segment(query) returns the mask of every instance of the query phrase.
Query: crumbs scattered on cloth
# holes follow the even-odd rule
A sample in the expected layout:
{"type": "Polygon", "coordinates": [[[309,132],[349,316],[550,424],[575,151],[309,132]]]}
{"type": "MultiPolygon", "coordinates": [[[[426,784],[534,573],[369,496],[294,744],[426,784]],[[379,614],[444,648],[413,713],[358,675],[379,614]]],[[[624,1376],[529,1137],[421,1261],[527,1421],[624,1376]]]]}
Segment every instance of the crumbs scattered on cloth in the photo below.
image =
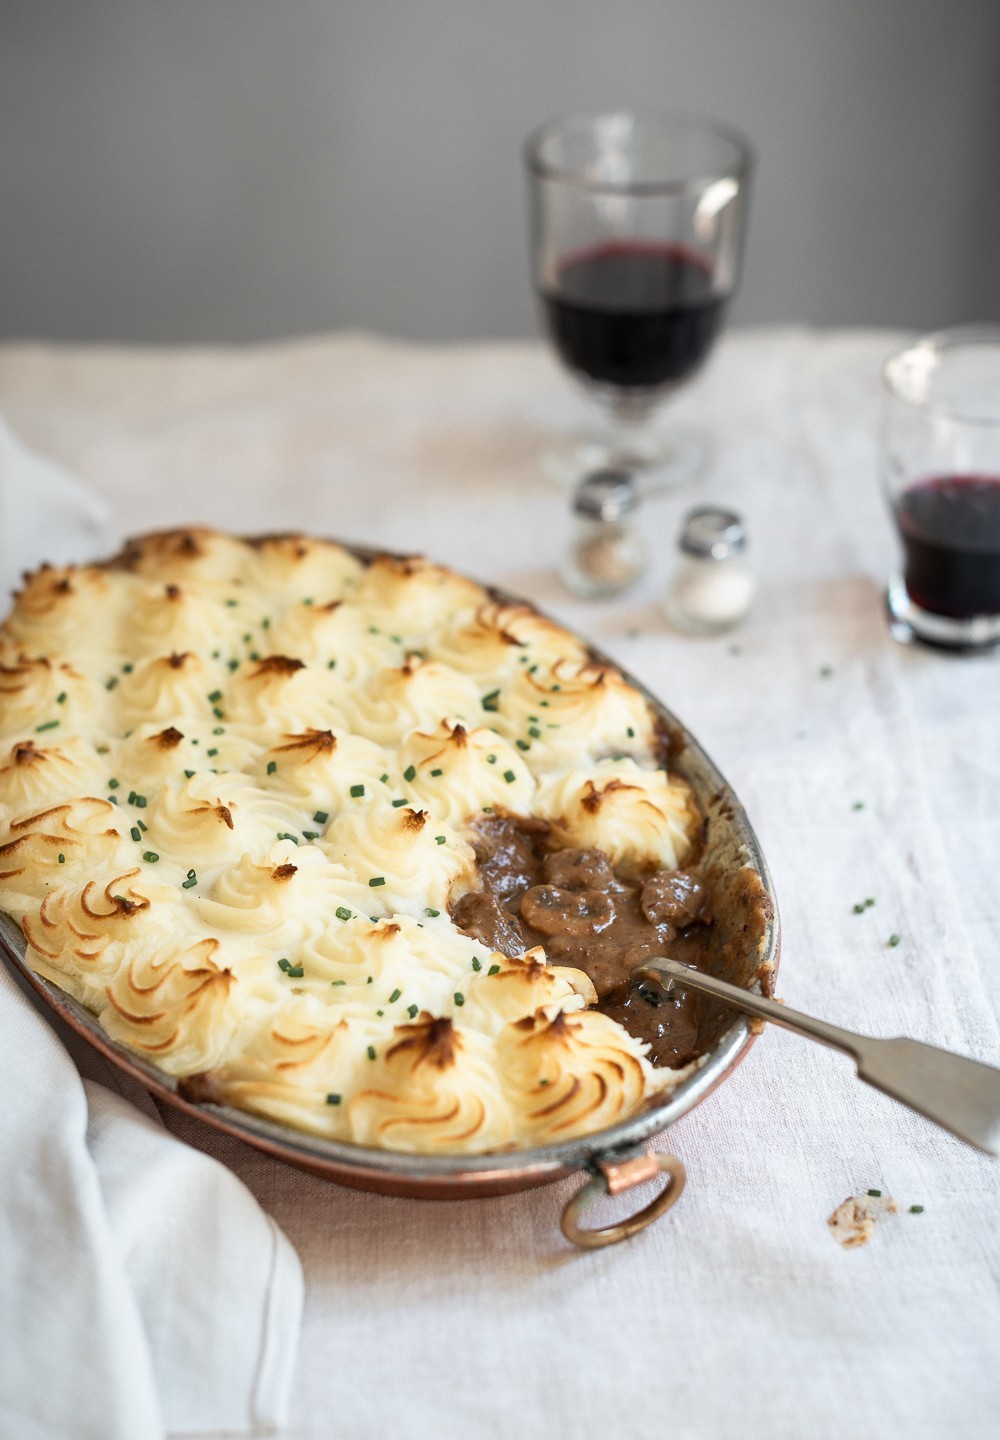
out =
{"type": "Polygon", "coordinates": [[[845,1248],[853,1248],[866,1244],[873,1235],[876,1223],[884,1215],[898,1213],[898,1206],[892,1197],[877,1191],[860,1196],[847,1197],[835,1210],[827,1221],[832,1236],[845,1248]]]}

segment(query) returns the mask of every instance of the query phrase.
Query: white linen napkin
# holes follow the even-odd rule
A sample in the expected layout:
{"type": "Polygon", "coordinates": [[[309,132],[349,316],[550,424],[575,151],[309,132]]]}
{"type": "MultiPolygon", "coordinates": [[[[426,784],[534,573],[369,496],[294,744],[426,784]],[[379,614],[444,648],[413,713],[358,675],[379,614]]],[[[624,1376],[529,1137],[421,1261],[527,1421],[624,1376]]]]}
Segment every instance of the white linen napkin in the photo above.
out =
{"type": "Polygon", "coordinates": [[[120,537],[115,533],[109,505],[86,487],[63,466],[26,448],[0,417],[0,598],[2,611],[6,613],[8,597],[24,571],[33,569],[43,562],[60,563],[95,559],[110,552],[120,537]]]}
{"type": "MultiPolygon", "coordinates": [[[[220,1164],[166,1132],[150,1097],[86,1047],[69,1042],[85,1073],[108,1081],[84,1080],[67,1047],[4,965],[0,966],[0,1436],[27,1440],[161,1440],[164,1435],[238,1436],[270,1434],[283,1420],[294,1370],[303,1301],[302,1269],[293,1248],[239,1180],[220,1164]]],[[[105,506],[66,471],[25,450],[0,421],[0,585],[43,559],[83,559],[108,549],[113,539],[105,506]]]]}

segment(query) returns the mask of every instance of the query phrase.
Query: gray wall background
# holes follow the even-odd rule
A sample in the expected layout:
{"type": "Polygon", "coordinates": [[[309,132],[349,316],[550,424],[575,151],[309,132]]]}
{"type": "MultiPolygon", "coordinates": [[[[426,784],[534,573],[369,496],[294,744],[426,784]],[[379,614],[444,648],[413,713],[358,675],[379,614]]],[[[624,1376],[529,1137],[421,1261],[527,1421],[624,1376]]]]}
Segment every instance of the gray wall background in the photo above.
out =
{"type": "Polygon", "coordinates": [[[0,0],[0,336],[140,341],[249,340],[349,326],[423,339],[530,335],[537,329],[527,276],[521,140],[535,122],[577,108],[637,105],[692,109],[730,119],[753,138],[760,156],[738,320],[930,326],[1000,316],[1000,3],[990,0],[405,0],[0,0]]]}

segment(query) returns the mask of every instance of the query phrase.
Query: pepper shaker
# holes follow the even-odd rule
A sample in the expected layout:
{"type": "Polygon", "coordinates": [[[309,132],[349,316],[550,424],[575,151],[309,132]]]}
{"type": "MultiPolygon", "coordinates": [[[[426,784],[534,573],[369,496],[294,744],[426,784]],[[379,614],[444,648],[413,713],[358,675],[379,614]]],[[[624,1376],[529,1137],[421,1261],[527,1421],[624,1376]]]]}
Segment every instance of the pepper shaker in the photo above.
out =
{"type": "Polygon", "coordinates": [[[710,635],[724,632],[743,618],[749,609],[756,591],[756,580],[745,561],[746,535],[739,514],[721,507],[703,506],[690,510],[685,518],[678,542],[681,560],[665,598],[664,607],[667,617],[676,628],[691,634],[710,635]]]}
{"type": "Polygon", "coordinates": [[[601,470],[583,478],[575,493],[572,506],[574,526],[570,544],[560,569],[561,579],[574,594],[585,599],[610,599],[622,594],[641,577],[647,566],[646,549],[631,520],[638,504],[638,495],[631,475],[627,471],[601,470]]]}

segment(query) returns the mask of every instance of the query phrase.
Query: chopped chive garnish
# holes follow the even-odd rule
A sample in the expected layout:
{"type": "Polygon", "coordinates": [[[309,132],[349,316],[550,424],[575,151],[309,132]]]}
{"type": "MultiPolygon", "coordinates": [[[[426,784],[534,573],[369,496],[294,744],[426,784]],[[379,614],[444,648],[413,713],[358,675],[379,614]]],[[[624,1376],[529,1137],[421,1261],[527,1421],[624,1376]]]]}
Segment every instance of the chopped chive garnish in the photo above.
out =
{"type": "Polygon", "coordinates": [[[234,672],[238,668],[240,663],[238,659],[233,658],[227,662],[228,668],[230,672],[234,672]]]}
{"type": "Polygon", "coordinates": [[[330,659],[327,663],[327,669],[331,670],[335,669],[336,665],[336,659],[330,659]]]}
{"type": "Polygon", "coordinates": [[[473,956],[471,961],[472,969],[477,972],[481,971],[482,967],[481,962],[477,957],[473,956]]]}
{"type": "Polygon", "coordinates": [[[507,783],[513,783],[516,779],[516,773],[512,770],[508,769],[504,773],[503,777],[507,783]]]}
{"type": "Polygon", "coordinates": [[[881,1189],[870,1188],[867,1192],[868,1196],[878,1198],[882,1196],[882,1192],[881,1189]]]}
{"type": "Polygon", "coordinates": [[[132,840],[138,843],[141,839],[141,833],[137,826],[132,826],[130,832],[132,840]]]}
{"type": "Polygon", "coordinates": [[[442,835],[435,836],[435,840],[438,845],[442,845],[446,843],[446,836],[442,835]]]}
{"type": "Polygon", "coordinates": [[[371,625],[368,628],[368,633],[372,634],[376,634],[380,633],[378,627],[371,625]]]}
{"type": "Polygon", "coordinates": [[[833,672],[832,667],[828,665],[824,665],[820,667],[818,674],[823,678],[828,678],[832,676],[833,672]]]}
{"type": "Polygon", "coordinates": [[[213,735],[220,736],[224,734],[225,730],[223,726],[218,726],[213,728],[213,735]]]}
{"type": "Polygon", "coordinates": [[[491,753],[486,756],[488,763],[492,764],[496,764],[497,760],[496,754],[491,753]]]}
{"type": "Polygon", "coordinates": [[[490,712],[496,712],[498,709],[500,690],[497,689],[482,697],[481,704],[483,709],[490,712]]]}
{"type": "Polygon", "coordinates": [[[118,805],[119,801],[117,796],[113,794],[108,796],[109,803],[113,804],[118,805]]]}
{"type": "Polygon", "coordinates": [[[331,982],[331,986],[337,987],[341,987],[346,985],[346,981],[343,979],[336,979],[331,982]]]}
{"type": "Polygon", "coordinates": [[[303,830],[302,834],[304,839],[308,841],[312,841],[318,838],[319,832],[310,830],[303,830]]]}
{"type": "Polygon", "coordinates": [[[384,784],[388,784],[390,778],[388,773],[383,773],[380,777],[380,781],[384,784]]]}
{"type": "Polygon", "coordinates": [[[224,718],[224,713],[222,709],[215,705],[212,712],[214,717],[220,720],[224,718]]]}
{"type": "Polygon", "coordinates": [[[500,972],[500,968],[499,964],[494,964],[490,966],[487,972],[487,976],[492,976],[500,972]]]}
{"type": "Polygon", "coordinates": [[[427,908],[424,913],[429,917],[435,918],[440,915],[440,911],[436,909],[432,908],[427,908]]]}
{"type": "Polygon", "coordinates": [[[313,818],[316,823],[321,824],[327,823],[329,817],[327,812],[321,811],[314,812],[313,818]]]}
{"type": "Polygon", "coordinates": [[[304,968],[301,964],[297,966],[288,966],[286,969],[286,974],[291,978],[302,978],[304,975],[304,968]]]}
{"type": "Polygon", "coordinates": [[[270,628],[271,621],[269,617],[264,617],[261,621],[261,628],[265,630],[270,628]]]}
{"type": "Polygon", "coordinates": [[[277,962],[279,968],[287,973],[291,962],[286,958],[280,958],[277,962]]]}
{"type": "Polygon", "coordinates": [[[465,1002],[465,996],[460,992],[454,992],[454,1002],[456,1006],[463,1006],[465,1002]]]}
{"type": "Polygon", "coordinates": [[[515,743],[517,747],[523,751],[528,751],[530,748],[530,744],[522,739],[517,739],[515,743]]]}
{"type": "Polygon", "coordinates": [[[131,662],[127,662],[122,665],[122,669],[123,673],[127,674],[132,673],[134,667],[131,662]]]}
{"type": "Polygon", "coordinates": [[[56,698],[56,704],[64,704],[67,698],[67,692],[63,691],[56,698]]]}
{"type": "Polygon", "coordinates": [[[143,833],[147,832],[148,828],[142,820],[138,818],[137,823],[138,827],[143,833]]]}
{"type": "Polygon", "coordinates": [[[331,1105],[337,1105],[341,1104],[341,1095],[337,1093],[328,1093],[326,1096],[326,1104],[331,1105]]]}
{"type": "Polygon", "coordinates": [[[391,802],[392,808],[398,808],[408,804],[408,800],[404,798],[400,799],[395,799],[391,802]]]}
{"type": "Polygon", "coordinates": [[[924,1206],[919,1204],[914,1204],[909,1207],[909,1213],[914,1214],[919,1214],[924,1213],[924,1206]]]}
{"type": "Polygon", "coordinates": [[[343,921],[347,921],[351,918],[352,912],[347,907],[341,906],[336,909],[335,913],[336,917],[343,921]]]}
{"type": "Polygon", "coordinates": [[[379,876],[377,877],[372,877],[368,882],[369,888],[376,888],[385,885],[386,882],[384,877],[379,876]]]}
{"type": "Polygon", "coordinates": [[[412,782],[416,777],[416,768],[411,763],[403,773],[403,778],[408,782],[412,782]]]}
{"type": "Polygon", "coordinates": [[[350,787],[350,795],[354,798],[359,798],[365,795],[365,788],[364,784],[355,784],[350,787]]]}
{"type": "Polygon", "coordinates": [[[222,693],[220,690],[216,690],[211,693],[207,697],[210,703],[218,703],[222,698],[222,693]]]}
{"type": "Polygon", "coordinates": [[[234,598],[227,598],[224,603],[228,607],[232,608],[238,606],[238,600],[234,598]]]}
{"type": "Polygon", "coordinates": [[[541,738],[541,730],[535,725],[529,726],[528,734],[533,738],[541,738]]]}
{"type": "Polygon", "coordinates": [[[370,1060],[374,1061],[376,1057],[376,1054],[374,1046],[370,1045],[367,1048],[367,1055],[370,1060]]]}
{"type": "Polygon", "coordinates": [[[407,1014],[411,1019],[415,1018],[418,1013],[418,1006],[415,1004],[411,1004],[407,1009],[407,1014]]]}
{"type": "Polygon", "coordinates": [[[136,793],[135,796],[134,803],[135,807],[141,809],[147,807],[147,797],[143,794],[136,793]]]}
{"type": "Polygon", "coordinates": [[[188,870],[187,874],[187,878],[191,879],[196,877],[196,871],[193,867],[188,870]]]}
{"type": "Polygon", "coordinates": [[[864,802],[859,800],[853,803],[852,808],[855,811],[859,811],[864,810],[865,806],[864,802]]]}
{"type": "Polygon", "coordinates": [[[56,719],[39,724],[36,728],[36,733],[39,733],[59,727],[60,721],[56,719]]]}
{"type": "Polygon", "coordinates": [[[57,857],[57,861],[60,865],[65,863],[65,856],[63,853],[59,853],[57,857]]]}
{"type": "Polygon", "coordinates": [[[113,690],[118,684],[118,676],[111,676],[106,683],[106,689],[109,691],[113,690]]]}
{"type": "Polygon", "coordinates": [[[298,845],[299,841],[297,836],[289,832],[278,832],[276,838],[279,840],[288,840],[298,845]]]}
{"type": "Polygon", "coordinates": [[[443,769],[439,768],[435,768],[430,771],[431,777],[440,777],[443,773],[443,769]]]}
{"type": "Polygon", "coordinates": [[[108,789],[115,790],[119,788],[120,782],[117,778],[111,777],[108,781],[108,789]]]}
{"type": "Polygon", "coordinates": [[[401,997],[401,990],[398,988],[394,989],[389,998],[389,1003],[394,1003],[401,997]]]}
{"type": "Polygon", "coordinates": [[[148,863],[157,863],[160,857],[158,853],[148,850],[143,852],[142,859],[148,863]]]}
{"type": "Polygon", "coordinates": [[[182,881],[182,888],[188,889],[189,888],[193,888],[197,883],[197,877],[191,877],[182,881]]]}
{"type": "Polygon", "coordinates": [[[889,937],[888,942],[889,947],[894,948],[900,944],[901,937],[898,933],[894,933],[889,937]]]}
{"type": "Polygon", "coordinates": [[[213,758],[217,756],[219,752],[217,747],[212,747],[207,750],[206,753],[209,758],[213,758]]]}
{"type": "Polygon", "coordinates": [[[268,775],[272,775],[277,772],[277,763],[273,760],[268,762],[266,769],[268,775]]]}
{"type": "Polygon", "coordinates": [[[494,806],[488,805],[483,805],[482,808],[482,813],[493,813],[494,806]]]}
{"type": "Polygon", "coordinates": [[[628,738],[634,738],[635,734],[633,727],[627,727],[627,731],[626,731],[628,738]]]}

